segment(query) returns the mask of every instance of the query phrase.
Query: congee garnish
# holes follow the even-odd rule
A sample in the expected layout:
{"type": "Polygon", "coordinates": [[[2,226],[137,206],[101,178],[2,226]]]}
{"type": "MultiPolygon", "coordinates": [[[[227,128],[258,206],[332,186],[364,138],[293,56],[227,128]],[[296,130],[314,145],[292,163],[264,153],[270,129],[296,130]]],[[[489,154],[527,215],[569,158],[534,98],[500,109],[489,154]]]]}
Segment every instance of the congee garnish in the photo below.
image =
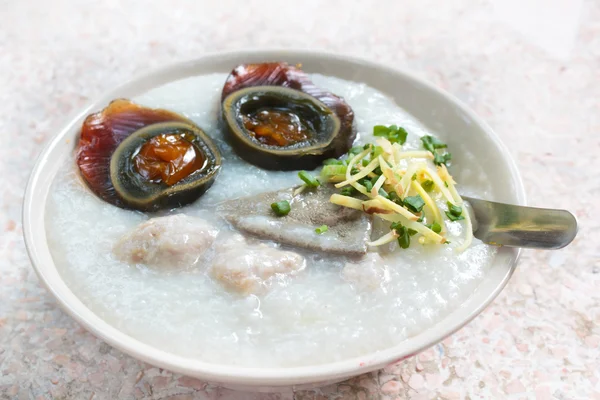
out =
{"type": "Polygon", "coordinates": [[[321,225],[321,226],[316,228],[315,231],[316,233],[321,234],[322,234],[328,231],[328,226],[326,225],[321,225]]]}
{"type": "Polygon", "coordinates": [[[221,162],[219,151],[208,136],[190,120],[176,113],[167,110],[144,107],[123,98],[112,102],[102,111],[88,116],[84,121],[76,151],[76,161],[84,181],[93,192],[104,200],[119,207],[150,211],[177,207],[194,201],[210,187],[219,169],[221,162]]]}
{"type": "Polygon", "coordinates": [[[299,178],[304,182],[304,186],[313,188],[317,187],[321,184],[320,183],[318,179],[311,175],[306,171],[300,171],[298,174],[299,178]]]}
{"type": "Polygon", "coordinates": [[[375,144],[371,143],[357,149],[353,148],[343,160],[325,160],[321,175],[323,181],[334,183],[340,192],[332,195],[330,201],[335,204],[362,211],[390,222],[390,232],[367,244],[371,246],[380,246],[396,240],[401,248],[409,248],[413,235],[419,244],[440,244],[449,243],[445,236],[445,216],[448,221],[466,220],[467,225],[465,241],[456,249],[460,251],[466,249],[472,241],[471,223],[468,212],[465,212],[462,199],[455,187],[455,182],[445,166],[451,153],[438,151],[448,147],[433,136],[426,136],[421,138],[426,151],[404,150],[401,145],[406,141],[406,130],[393,125],[389,127],[375,126],[374,135],[379,136],[375,144]]]}
{"type": "Polygon", "coordinates": [[[280,201],[271,203],[271,208],[276,215],[279,216],[284,216],[288,214],[291,210],[290,204],[287,200],[284,200],[280,201]]]}
{"type": "Polygon", "coordinates": [[[434,157],[433,161],[435,165],[439,165],[444,164],[448,167],[448,164],[451,159],[451,153],[444,151],[447,147],[447,145],[443,143],[433,136],[428,135],[421,137],[421,140],[424,148],[429,151],[434,157]]]}
{"type": "Polygon", "coordinates": [[[297,66],[292,66],[286,63],[242,64],[233,70],[227,79],[222,92],[222,115],[232,145],[238,154],[247,161],[262,168],[276,170],[313,169],[320,165],[324,159],[341,156],[349,150],[356,136],[353,126],[354,114],[349,105],[341,98],[315,86],[305,73],[297,66]]]}

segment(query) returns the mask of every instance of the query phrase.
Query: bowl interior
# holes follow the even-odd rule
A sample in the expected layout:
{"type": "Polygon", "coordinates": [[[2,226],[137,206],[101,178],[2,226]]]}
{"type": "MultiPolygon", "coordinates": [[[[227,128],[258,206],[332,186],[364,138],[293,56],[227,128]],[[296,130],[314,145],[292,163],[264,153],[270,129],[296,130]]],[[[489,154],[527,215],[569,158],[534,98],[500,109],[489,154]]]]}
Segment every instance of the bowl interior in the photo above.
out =
{"type": "Polygon", "coordinates": [[[162,84],[192,76],[217,72],[228,72],[239,63],[270,61],[284,61],[303,64],[303,69],[311,73],[317,73],[365,83],[389,95],[402,107],[443,138],[452,149],[464,149],[476,157],[466,166],[461,164],[461,153],[454,150],[456,165],[482,171],[493,183],[492,200],[521,204],[525,202],[524,190],[517,170],[506,149],[486,124],[453,97],[407,73],[354,58],[307,51],[247,51],[209,55],[193,61],[170,66],[140,77],[107,93],[73,116],[43,151],[32,173],[26,193],[23,212],[25,241],[33,264],[40,278],[66,311],[89,330],[112,345],[135,357],[164,368],[218,383],[257,386],[285,386],[339,379],[370,371],[411,355],[437,342],[463,326],[485,308],[502,289],[513,271],[519,252],[515,249],[501,248],[484,279],[471,297],[437,324],[391,348],[358,358],[310,367],[276,368],[245,368],[211,364],[174,355],[143,343],[115,329],[90,311],[66,286],[56,269],[47,244],[44,213],[51,183],[60,165],[72,150],[82,121],[89,113],[103,108],[108,101],[120,97],[133,97],[162,84]]]}

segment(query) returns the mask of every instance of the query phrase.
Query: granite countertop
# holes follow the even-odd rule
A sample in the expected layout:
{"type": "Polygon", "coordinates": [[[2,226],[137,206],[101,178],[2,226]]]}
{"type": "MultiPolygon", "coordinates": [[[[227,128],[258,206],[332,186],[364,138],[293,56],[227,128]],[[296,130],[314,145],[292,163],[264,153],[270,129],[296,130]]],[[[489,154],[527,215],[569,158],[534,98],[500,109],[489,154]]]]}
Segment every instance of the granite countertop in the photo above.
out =
{"type": "Polygon", "coordinates": [[[594,0],[444,1],[328,1],[280,2],[247,0],[242,3],[232,1],[108,1],[58,0],[52,2],[0,1],[0,134],[3,140],[0,149],[0,399],[403,399],[478,399],[483,398],[600,399],[600,252],[598,246],[600,175],[600,3],[594,0]],[[386,369],[314,391],[271,395],[245,394],[219,388],[136,361],[95,338],[65,314],[39,282],[25,253],[19,212],[26,180],[37,155],[69,114],[99,94],[147,69],[219,50],[283,46],[349,53],[409,69],[460,98],[489,122],[509,148],[523,174],[530,205],[566,208],[577,214],[582,228],[574,244],[558,252],[525,251],[514,277],[493,304],[466,327],[434,347],[386,369]]]}

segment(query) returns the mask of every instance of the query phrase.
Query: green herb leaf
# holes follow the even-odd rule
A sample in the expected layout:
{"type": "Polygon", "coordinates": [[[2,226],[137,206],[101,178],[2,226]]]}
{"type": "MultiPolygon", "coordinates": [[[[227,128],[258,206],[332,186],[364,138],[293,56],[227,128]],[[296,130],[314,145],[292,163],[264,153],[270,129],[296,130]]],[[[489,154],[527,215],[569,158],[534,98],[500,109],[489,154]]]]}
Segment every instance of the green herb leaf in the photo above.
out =
{"type": "Polygon", "coordinates": [[[401,248],[406,249],[410,246],[410,236],[406,230],[405,226],[404,228],[403,226],[404,231],[398,238],[398,243],[401,248]]]}
{"type": "Polygon", "coordinates": [[[379,137],[387,137],[389,134],[391,130],[390,127],[388,127],[381,125],[375,125],[373,129],[373,135],[379,137]]]}
{"type": "Polygon", "coordinates": [[[440,141],[436,138],[433,136],[427,135],[420,138],[422,142],[424,148],[434,154],[436,149],[446,148],[447,146],[446,144],[440,141]]]}
{"type": "Polygon", "coordinates": [[[425,225],[426,227],[430,229],[434,232],[436,233],[440,233],[442,229],[441,225],[439,223],[435,222],[433,224],[425,225]]]}
{"type": "Polygon", "coordinates": [[[376,158],[384,152],[382,147],[380,146],[375,146],[372,151],[371,159],[375,159],[376,158]]]}
{"type": "Polygon", "coordinates": [[[322,234],[328,231],[328,227],[327,225],[323,225],[315,229],[315,232],[318,234],[322,234]]]}
{"type": "Polygon", "coordinates": [[[373,187],[373,185],[371,181],[367,179],[363,179],[362,182],[363,186],[365,186],[366,190],[370,192],[373,187]]]}
{"type": "Polygon", "coordinates": [[[291,210],[290,204],[287,200],[283,200],[283,201],[276,202],[271,204],[271,207],[275,214],[279,216],[284,216],[288,214],[291,210]]]}
{"type": "Polygon", "coordinates": [[[433,161],[435,165],[439,165],[443,164],[448,165],[448,163],[451,159],[452,158],[451,153],[445,153],[441,155],[437,153],[434,153],[434,159],[433,161]]]}
{"type": "Polygon", "coordinates": [[[400,229],[404,226],[399,222],[394,222],[390,225],[390,229],[393,230],[394,230],[398,233],[399,229],[400,229]]]}
{"type": "Polygon", "coordinates": [[[374,136],[383,137],[387,139],[392,143],[397,143],[401,144],[401,145],[405,143],[408,135],[408,133],[404,128],[393,125],[387,126],[379,125],[375,125],[373,131],[374,136]]]}
{"type": "Polygon", "coordinates": [[[404,249],[408,248],[410,245],[410,236],[414,235],[417,232],[411,229],[408,229],[399,222],[395,222],[390,225],[390,229],[398,234],[398,238],[397,238],[399,246],[404,249]]]}
{"type": "Polygon", "coordinates": [[[428,135],[421,137],[421,140],[424,148],[429,151],[434,155],[434,161],[433,159],[435,165],[447,164],[451,159],[451,154],[447,152],[440,154],[435,150],[447,148],[447,144],[443,143],[433,136],[428,135]]]}
{"type": "Polygon", "coordinates": [[[450,212],[455,215],[461,215],[462,213],[462,207],[455,205],[449,202],[447,202],[447,205],[450,212]]]}
{"type": "Polygon", "coordinates": [[[425,202],[421,197],[420,195],[416,195],[414,196],[407,196],[404,200],[404,205],[410,210],[414,212],[421,212],[425,204],[425,202]]]}
{"type": "Polygon", "coordinates": [[[317,187],[321,184],[320,183],[315,177],[311,175],[306,171],[300,171],[298,174],[299,178],[309,187],[317,187]]]}
{"type": "Polygon", "coordinates": [[[462,220],[465,218],[462,214],[463,210],[462,211],[462,207],[451,204],[453,203],[447,202],[448,209],[445,213],[450,220],[453,221],[462,220]]]}
{"type": "Polygon", "coordinates": [[[429,192],[434,188],[435,184],[432,180],[425,180],[421,185],[426,192],[429,192]]]}
{"type": "Polygon", "coordinates": [[[401,145],[405,143],[408,135],[408,133],[404,128],[400,127],[399,127],[394,136],[393,140],[389,141],[393,143],[398,143],[401,145]]]}
{"type": "Polygon", "coordinates": [[[464,218],[464,216],[460,215],[461,216],[456,216],[447,211],[446,213],[445,213],[450,220],[453,221],[463,220],[464,218]]]}

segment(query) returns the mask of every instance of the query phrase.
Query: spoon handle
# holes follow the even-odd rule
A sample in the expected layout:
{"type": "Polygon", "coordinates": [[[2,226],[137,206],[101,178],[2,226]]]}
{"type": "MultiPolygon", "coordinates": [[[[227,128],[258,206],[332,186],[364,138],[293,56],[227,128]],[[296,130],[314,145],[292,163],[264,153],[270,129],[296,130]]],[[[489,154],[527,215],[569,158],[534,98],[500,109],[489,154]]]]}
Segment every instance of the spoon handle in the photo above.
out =
{"type": "Polygon", "coordinates": [[[470,205],[475,217],[475,223],[473,224],[474,236],[486,243],[496,245],[515,247],[543,249],[559,249],[569,244],[576,236],[578,229],[577,221],[574,215],[565,210],[548,209],[520,206],[500,203],[462,196],[470,205]]]}

